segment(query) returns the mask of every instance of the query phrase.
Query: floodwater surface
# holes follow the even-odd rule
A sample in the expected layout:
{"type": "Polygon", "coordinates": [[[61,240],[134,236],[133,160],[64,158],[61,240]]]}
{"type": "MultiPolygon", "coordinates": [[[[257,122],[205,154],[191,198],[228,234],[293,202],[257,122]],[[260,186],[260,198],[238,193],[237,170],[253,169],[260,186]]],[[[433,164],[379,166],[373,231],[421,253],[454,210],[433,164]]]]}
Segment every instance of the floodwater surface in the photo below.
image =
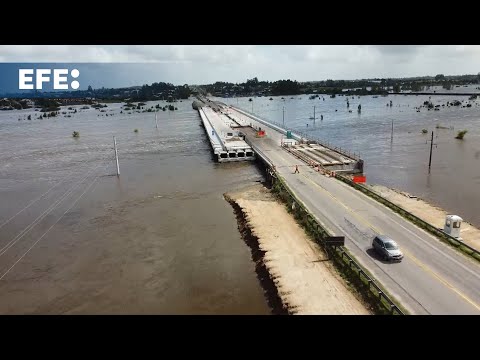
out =
{"type": "MultiPolygon", "coordinates": [[[[62,108],[60,117],[38,119],[40,113],[32,110],[0,111],[0,314],[270,314],[269,308],[255,272],[249,249],[241,239],[233,210],[223,197],[223,193],[263,180],[261,173],[252,164],[217,164],[212,160],[211,151],[197,112],[192,109],[190,99],[175,104],[179,111],[159,111],[157,130],[154,113],[120,113],[122,104],[110,104],[102,111],[73,106],[78,111],[62,108]],[[116,176],[113,145],[114,134],[118,145],[120,176],[116,176]],[[81,134],[78,138],[71,137],[74,130],[81,134]]],[[[157,104],[148,102],[145,108],[157,104]]]]}
{"type": "MultiPolygon", "coordinates": [[[[431,95],[431,102],[441,110],[414,109],[430,99],[430,95],[418,95],[360,96],[337,96],[331,99],[327,94],[311,100],[307,94],[298,96],[268,97],[238,98],[217,98],[222,102],[239,107],[266,119],[326,141],[360,155],[365,162],[365,173],[368,182],[395,188],[414,194],[480,227],[480,98],[470,101],[468,96],[440,95],[431,95]],[[429,172],[430,143],[432,130],[434,134],[431,167],[429,172]],[[460,129],[468,131],[463,140],[454,139],[460,129]],[[461,106],[446,106],[455,99],[463,102],[461,106]],[[426,134],[422,133],[423,128],[427,130],[426,134]],[[361,113],[357,112],[361,104],[361,113]],[[466,107],[469,102],[472,107],[466,107]]],[[[474,86],[454,88],[463,92],[478,92],[474,86]]]]}

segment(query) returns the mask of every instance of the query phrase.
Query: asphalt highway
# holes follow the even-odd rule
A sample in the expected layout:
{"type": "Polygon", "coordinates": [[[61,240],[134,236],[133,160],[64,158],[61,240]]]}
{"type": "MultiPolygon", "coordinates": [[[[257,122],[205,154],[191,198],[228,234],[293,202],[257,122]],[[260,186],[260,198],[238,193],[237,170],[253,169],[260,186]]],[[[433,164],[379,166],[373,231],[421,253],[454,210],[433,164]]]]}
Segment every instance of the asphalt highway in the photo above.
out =
{"type": "MultiPolygon", "coordinates": [[[[242,129],[250,143],[270,160],[295,194],[309,210],[334,236],[345,236],[345,245],[358,261],[363,266],[412,314],[480,314],[480,264],[460,253],[379,203],[338,180],[321,174],[285,150],[280,147],[282,134],[250,118],[248,122],[266,129],[266,138],[257,138],[253,129],[242,129]],[[387,262],[380,258],[371,247],[372,241],[376,234],[384,234],[395,240],[406,257],[400,262],[387,262]],[[294,168],[298,164],[300,173],[294,174],[294,168]]],[[[236,112],[236,116],[246,117],[246,115],[236,112]]]]}

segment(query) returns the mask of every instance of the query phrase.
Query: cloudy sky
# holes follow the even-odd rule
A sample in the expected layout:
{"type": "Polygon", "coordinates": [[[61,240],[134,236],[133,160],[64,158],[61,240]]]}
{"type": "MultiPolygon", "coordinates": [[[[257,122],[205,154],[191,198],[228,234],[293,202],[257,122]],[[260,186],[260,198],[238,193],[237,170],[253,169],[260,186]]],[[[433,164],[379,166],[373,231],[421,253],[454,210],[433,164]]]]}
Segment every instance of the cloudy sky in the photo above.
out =
{"type": "Polygon", "coordinates": [[[203,84],[218,81],[241,82],[257,76],[260,80],[270,80],[289,79],[301,81],[335,79],[348,79],[422,76],[442,73],[446,75],[473,74],[480,72],[480,46],[476,45],[374,45],[316,45],[312,46],[296,45],[150,45],[90,45],[19,46],[4,45],[0,47],[0,62],[87,62],[150,63],[144,70],[126,71],[104,86],[109,87],[138,85],[160,81],[170,82],[176,84],[203,84]]]}

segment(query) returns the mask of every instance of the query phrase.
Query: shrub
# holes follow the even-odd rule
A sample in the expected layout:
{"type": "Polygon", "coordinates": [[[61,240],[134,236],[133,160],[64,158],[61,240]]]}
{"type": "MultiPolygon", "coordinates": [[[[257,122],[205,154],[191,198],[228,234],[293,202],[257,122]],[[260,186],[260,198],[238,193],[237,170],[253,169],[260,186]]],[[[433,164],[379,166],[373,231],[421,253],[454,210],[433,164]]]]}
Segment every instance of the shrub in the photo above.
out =
{"type": "Polygon", "coordinates": [[[462,130],[461,132],[460,130],[455,138],[458,139],[462,140],[467,132],[469,131],[466,130],[462,130]]]}
{"type": "Polygon", "coordinates": [[[422,129],[422,133],[425,134],[429,131],[426,129],[422,129]]]}
{"type": "Polygon", "coordinates": [[[75,139],[76,138],[80,136],[80,133],[77,131],[73,131],[72,135],[75,139]]]}

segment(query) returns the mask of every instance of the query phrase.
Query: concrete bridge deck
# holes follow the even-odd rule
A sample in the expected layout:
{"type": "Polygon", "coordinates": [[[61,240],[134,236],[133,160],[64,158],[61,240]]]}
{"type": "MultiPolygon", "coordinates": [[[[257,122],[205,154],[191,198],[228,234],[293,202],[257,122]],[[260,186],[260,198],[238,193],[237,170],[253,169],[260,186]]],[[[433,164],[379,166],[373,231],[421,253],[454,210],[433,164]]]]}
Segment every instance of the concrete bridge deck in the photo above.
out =
{"type": "Polygon", "coordinates": [[[231,127],[236,125],[236,123],[224,114],[215,111],[210,107],[204,106],[198,109],[198,110],[213,150],[214,154],[219,162],[243,161],[255,159],[255,154],[251,147],[239,136],[238,131],[231,127]]]}
{"type": "Polygon", "coordinates": [[[309,158],[309,161],[316,163],[329,170],[349,172],[361,172],[363,169],[363,162],[361,159],[352,157],[324,146],[324,145],[312,142],[292,132],[293,142],[288,143],[287,134],[287,130],[283,129],[276,125],[269,123],[256,117],[234,107],[228,107],[219,105],[221,110],[237,123],[242,126],[250,126],[257,130],[260,129],[269,129],[267,132],[267,137],[274,139],[279,145],[283,144],[288,146],[291,153],[301,154],[309,158]]]}

